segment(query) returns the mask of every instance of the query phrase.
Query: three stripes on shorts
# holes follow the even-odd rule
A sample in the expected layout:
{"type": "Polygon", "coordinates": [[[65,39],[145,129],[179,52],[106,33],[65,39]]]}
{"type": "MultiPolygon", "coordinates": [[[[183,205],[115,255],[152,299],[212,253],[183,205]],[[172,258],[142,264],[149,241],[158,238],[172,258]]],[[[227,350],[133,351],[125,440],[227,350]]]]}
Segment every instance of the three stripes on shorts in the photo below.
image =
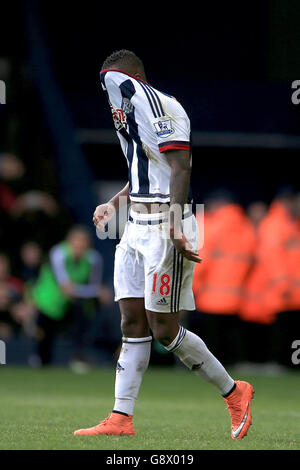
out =
{"type": "Polygon", "coordinates": [[[173,253],[173,274],[171,290],[171,313],[179,312],[180,293],[182,280],[183,266],[183,255],[177,252],[174,246],[173,253]]]}

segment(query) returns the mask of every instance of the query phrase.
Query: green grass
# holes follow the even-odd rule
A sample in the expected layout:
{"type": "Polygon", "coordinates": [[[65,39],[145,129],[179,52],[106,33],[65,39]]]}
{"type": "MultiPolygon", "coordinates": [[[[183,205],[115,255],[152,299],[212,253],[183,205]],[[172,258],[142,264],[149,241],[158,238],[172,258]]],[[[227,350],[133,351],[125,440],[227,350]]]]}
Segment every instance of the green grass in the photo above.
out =
{"type": "Polygon", "coordinates": [[[122,438],[106,436],[73,436],[73,431],[78,428],[91,426],[107,416],[113,404],[114,371],[105,369],[94,370],[84,375],[77,375],[66,369],[35,370],[5,366],[0,366],[0,404],[1,408],[0,431],[0,449],[87,449],[126,450],[153,449],[151,450],[191,449],[300,449],[300,373],[292,373],[278,377],[248,376],[238,378],[251,381],[255,389],[255,398],[252,409],[253,423],[246,438],[242,440],[232,440],[230,436],[230,420],[225,404],[214,387],[183,369],[150,368],[145,375],[136,408],[134,422],[137,434],[134,438],[122,438]]]}

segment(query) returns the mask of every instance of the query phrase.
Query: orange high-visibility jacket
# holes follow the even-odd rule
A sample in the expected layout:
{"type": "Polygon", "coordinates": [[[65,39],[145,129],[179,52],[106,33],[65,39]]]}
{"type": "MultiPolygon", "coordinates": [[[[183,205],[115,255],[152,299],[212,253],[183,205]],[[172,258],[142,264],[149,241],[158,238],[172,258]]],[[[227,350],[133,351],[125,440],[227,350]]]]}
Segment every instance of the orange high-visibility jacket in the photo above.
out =
{"type": "Polygon", "coordinates": [[[276,201],[271,204],[268,214],[261,223],[258,230],[258,238],[259,242],[258,253],[258,260],[265,272],[264,303],[268,309],[272,309],[275,313],[287,310],[295,310],[300,309],[300,236],[299,223],[287,210],[282,203],[276,201]]]}
{"type": "Polygon", "coordinates": [[[274,309],[266,304],[264,296],[266,281],[266,269],[258,256],[257,255],[254,264],[245,280],[243,288],[243,293],[239,315],[243,321],[254,322],[262,324],[272,324],[275,319],[275,314],[274,309]]]}
{"type": "MultiPolygon", "coordinates": [[[[212,213],[204,213],[204,248],[199,250],[199,254],[203,259],[202,263],[196,265],[193,284],[196,306],[197,310],[208,313],[225,314],[235,314],[239,311],[241,300],[243,283],[251,266],[255,248],[255,232],[243,209],[237,204],[230,203],[217,209],[212,213]]],[[[200,228],[201,221],[197,215],[197,220],[200,228]]]]}

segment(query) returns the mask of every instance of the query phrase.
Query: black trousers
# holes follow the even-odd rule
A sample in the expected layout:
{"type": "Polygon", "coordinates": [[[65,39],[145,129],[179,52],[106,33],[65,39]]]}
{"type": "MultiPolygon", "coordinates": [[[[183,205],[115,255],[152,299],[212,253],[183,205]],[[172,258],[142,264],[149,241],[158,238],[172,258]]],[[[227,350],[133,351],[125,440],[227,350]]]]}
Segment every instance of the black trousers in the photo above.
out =
{"type": "Polygon", "coordinates": [[[296,350],[291,347],[295,340],[300,340],[300,310],[295,310],[293,311],[286,311],[278,313],[276,320],[273,326],[272,345],[272,359],[281,365],[294,369],[300,370],[300,364],[293,364],[292,359],[293,352],[296,350]]]}
{"type": "Polygon", "coordinates": [[[60,327],[59,322],[48,317],[41,312],[38,312],[36,323],[36,327],[37,327],[35,339],[36,339],[36,352],[40,359],[43,365],[49,365],[52,361],[52,348],[55,337],[60,327]]]}
{"type": "Polygon", "coordinates": [[[41,361],[42,365],[48,365],[52,363],[53,359],[53,346],[55,339],[58,334],[67,330],[74,347],[73,357],[74,359],[85,360],[84,348],[89,344],[89,334],[91,323],[91,317],[85,314],[82,302],[75,302],[72,306],[64,319],[59,321],[52,319],[39,311],[38,314],[36,323],[37,327],[36,342],[36,352],[41,361]]]}
{"type": "Polygon", "coordinates": [[[200,337],[206,344],[208,348],[222,364],[228,366],[233,365],[244,358],[243,345],[241,331],[241,321],[237,315],[215,314],[195,311],[190,313],[188,319],[189,329],[200,337]]]}
{"type": "Polygon", "coordinates": [[[241,321],[241,333],[243,344],[243,353],[244,355],[243,360],[248,362],[259,363],[263,364],[274,360],[273,353],[273,324],[269,325],[261,324],[253,322],[249,322],[241,321]]]}

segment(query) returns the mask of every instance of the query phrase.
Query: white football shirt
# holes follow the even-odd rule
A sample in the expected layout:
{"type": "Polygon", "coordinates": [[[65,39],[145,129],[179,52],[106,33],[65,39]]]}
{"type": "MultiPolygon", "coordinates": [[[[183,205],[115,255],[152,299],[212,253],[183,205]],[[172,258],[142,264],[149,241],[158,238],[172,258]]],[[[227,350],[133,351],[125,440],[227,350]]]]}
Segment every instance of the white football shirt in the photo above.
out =
{"type": "Polygon", "coordinates": [[[181,149],[190,150],[190,121],[182,105],[173,97],[155,89],[146,82],[118,69],[108,69],[100,71],[100,78],[103,89],[106,93],[111,109],[114,123],[120,143],[128,165],[129,193],[131,201],[138,202],[170,202],[170,183],[171,169],[165,157],[164,152],[170,149],[181,149]]]}

